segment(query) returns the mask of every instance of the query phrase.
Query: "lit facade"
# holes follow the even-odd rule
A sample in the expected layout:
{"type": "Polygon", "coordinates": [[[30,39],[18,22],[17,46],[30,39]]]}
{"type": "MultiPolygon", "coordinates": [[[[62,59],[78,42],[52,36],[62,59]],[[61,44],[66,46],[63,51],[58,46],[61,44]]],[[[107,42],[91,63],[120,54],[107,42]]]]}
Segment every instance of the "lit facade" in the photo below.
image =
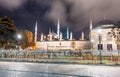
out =
{"type": "Polygon", "coordinates": [[[58,21],[57,29],[57,33],[54,32],[50,30],[48,35],[45,36],[42,32],[41,34],[41,38],[39,42],[38,40],[36,43],[36,49],[51,50],[91,50],[89,49],[98,50],[110,50],[108,51],[116,50],[120,50],[120,45],[118,44],[116,44],[115,38],[111,37],[111,35],[107,33],[111,32],[111,30],[114,25],[114,24],[109,23],[105,24],[107,23],[103,24],[105,23],[99,25],[99,27],[94,27],[93,29],[92,20],[91,18],[90,20],[90,30],[89,34],[90,32],[89,40],[85,40],[84,36],[84,32],[81,33],[81,39],[79,40],[74,40],[73,35],[73,33],[71,32],[69,32],[68,28],[67,31],[67,37],[70,37],[66,40],[64,40],[62,36],[62,32],[60,32],[60,22],[58,21]],[[99,33],[98,31],[100,28],[101,32],[99,33]]]}
{"type": "Polygon", "coordinates": [[[92,49],[97,50],[99,49],[104,50],[117,50],[118,49],[117,46],[115,39],[116,38],[111,37],[111,34],[110,36],[109,31],[110,33],[112,28],[108,28],[107,26],[115,26],[112,24],[108,24],[110,25],[101,25],[101,27],[95,28],[91,30],[91,43],[92,47],[91,45],[92,49]],[[101,31],[99,34],[98,30],[101,29],[101,31]],[[101,44],[101,47],[98,45],[101,44]]]}
{"type": "Polygon", "coordinates": [[[36,49],[51,50],[86,50],[90,49],[90,44],[89,40],[85,40],[84,36],[84,32],[82,32],[82,34],[80,35],[82,35],[80,40],[74,40],[73,35],[73,33],[71,32],[69,32],[69,28],[68,27],[66,32],[67,36],[67,40],[64,39],[63,36],[62,32],[60,32],[60,23],[58,18],[57,33],[56,33],[53,31],[49,30],[49,34],[47,35],[43,35],[45,34],[41,33],[41,37],[40,41],[37,41],[36,44],[36,49]]]}

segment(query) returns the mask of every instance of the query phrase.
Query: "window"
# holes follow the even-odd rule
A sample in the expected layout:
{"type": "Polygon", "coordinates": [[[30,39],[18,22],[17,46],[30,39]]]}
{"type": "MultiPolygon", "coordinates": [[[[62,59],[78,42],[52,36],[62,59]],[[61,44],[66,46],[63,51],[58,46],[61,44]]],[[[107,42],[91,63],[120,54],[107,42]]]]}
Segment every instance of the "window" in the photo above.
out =
{"type": "Polygon", "coordinates": [[[120,50],[120,44],[117,44],[117,50],[120,50]]]}
{"type": "Polygon", "coordinates": [[[110,50],[108,51],[113,50],[112,48],[112,44],[107,44],[107,50],[110,50]]]}
{"type": "Polygon", "coordinates": [[[98,44],[98,50],[103,50],[103,44],[98,44]]]}

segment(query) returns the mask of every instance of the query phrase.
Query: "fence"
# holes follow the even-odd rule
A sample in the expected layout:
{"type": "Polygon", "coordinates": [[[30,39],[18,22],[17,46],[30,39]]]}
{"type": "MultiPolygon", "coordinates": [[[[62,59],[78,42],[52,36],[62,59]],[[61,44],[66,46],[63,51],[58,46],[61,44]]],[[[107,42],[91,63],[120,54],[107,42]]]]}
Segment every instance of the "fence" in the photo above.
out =
{"type": "Polygon", "coordinates": [[[52,50],[44,51],[46,50],[0,50],[0,60],[18,61],[36,62],[45,62],[60,63],[69,63],[84,64],[100,64],[98,63],[105,64],[112,64],[112,65],[116,64],[120,64],[120,55],[119,57],[120,50],[112,51],[107,51],[91,50],[82,50],[84,51],[78,50],[73,50],[75,51],[67,50],[60,50],[56,51],[52,50]]]}

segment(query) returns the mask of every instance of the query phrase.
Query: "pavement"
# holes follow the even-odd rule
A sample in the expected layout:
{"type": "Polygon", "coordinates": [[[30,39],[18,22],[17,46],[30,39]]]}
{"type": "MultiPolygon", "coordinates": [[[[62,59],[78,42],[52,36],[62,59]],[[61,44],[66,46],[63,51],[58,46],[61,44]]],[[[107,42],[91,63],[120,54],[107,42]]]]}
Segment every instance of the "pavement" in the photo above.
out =
{"type": "Polygon", "coordinates": [[[42,63],[37,63],[21,62],[8,62],[0,61],[0,77],[120,77],[120,66],[112,66],[96,65],[86,65],[70,64],[58,64],[42,63]]]}

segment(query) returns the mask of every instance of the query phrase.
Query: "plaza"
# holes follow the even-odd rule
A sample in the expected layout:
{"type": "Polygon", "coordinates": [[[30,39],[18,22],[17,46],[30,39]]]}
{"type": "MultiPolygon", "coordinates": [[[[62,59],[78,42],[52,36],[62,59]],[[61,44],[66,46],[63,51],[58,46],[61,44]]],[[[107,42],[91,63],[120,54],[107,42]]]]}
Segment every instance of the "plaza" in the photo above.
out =
{"type": "Polygon", "coordinates": [[[120,67],[118,66],[110,66],[94,65],[85,65],[69,64],[57,64],[41,63],[32,63],[16,62],[6,62],[0,61],[0,76],[3,77],[29,77],[27,76],[32,77],[119,77],[120,69],[120,67]]]}

